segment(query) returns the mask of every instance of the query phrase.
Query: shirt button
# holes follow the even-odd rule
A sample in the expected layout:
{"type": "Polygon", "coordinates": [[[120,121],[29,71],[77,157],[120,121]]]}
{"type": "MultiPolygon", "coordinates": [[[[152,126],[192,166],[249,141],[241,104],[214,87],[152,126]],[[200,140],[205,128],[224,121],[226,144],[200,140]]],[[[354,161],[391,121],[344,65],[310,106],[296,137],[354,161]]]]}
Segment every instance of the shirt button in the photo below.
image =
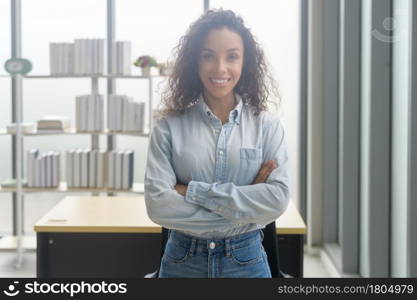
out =
{"type": "Polygon", "coordinates": [[[209,245],[210,250],[211,249],[214,249],[215,247],[216,246],[214,242],[211,242],[209,245]]]}

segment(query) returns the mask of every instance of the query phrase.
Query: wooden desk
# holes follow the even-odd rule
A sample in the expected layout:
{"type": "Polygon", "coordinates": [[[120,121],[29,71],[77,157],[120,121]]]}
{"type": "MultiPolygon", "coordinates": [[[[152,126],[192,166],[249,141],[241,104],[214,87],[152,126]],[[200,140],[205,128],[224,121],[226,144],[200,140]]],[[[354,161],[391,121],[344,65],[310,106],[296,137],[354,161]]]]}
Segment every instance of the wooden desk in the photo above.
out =
{"type": "MultiPolygon", "coordinates": [[[[75,197],[71,196],[63,199],[49,212],[37,222],[34,228],[37,233],[37,277],[122,277],[127,278],[142,277],[146,274],[155,271],[160,261],[161,227],[150,220],[147,215],[143,196],[135,197],[75,197]]],[[[302,277],[303,236],[306,232],[306,227],[294,205],[290,202],[289,209],[276,221],[281,265],[284,272],[297,277],[302,277]]]]}

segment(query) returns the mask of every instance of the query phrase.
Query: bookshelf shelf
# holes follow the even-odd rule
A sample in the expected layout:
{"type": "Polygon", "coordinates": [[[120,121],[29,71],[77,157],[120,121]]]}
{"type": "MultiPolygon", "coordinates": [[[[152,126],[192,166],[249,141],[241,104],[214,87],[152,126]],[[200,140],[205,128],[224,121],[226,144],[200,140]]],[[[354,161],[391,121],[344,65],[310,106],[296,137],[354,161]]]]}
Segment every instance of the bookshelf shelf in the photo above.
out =
{"type": "Polygon", "coordinates": [[[167,76],[159,75],[144,76],[138,75],[27,75],[23,77],[29,79],[45,79],[49,78],[54,79],[61,79],[61,78],[65,79],[74,78],[74,79],[81,78],[85,78],[89,79],[93,78],[114,79],[145,79],[162,77],[166,77],[167,76]]]}
{"type": "MultiPolygon", "coordinates": [[[[59,187],[46,188],[42,187],[38,188],[34,187],[23,187],[23,192],[26,193],[66,193],[71,192],[80,193],[84,192],[89,193],[125,193],[144,194],[144,183],[134,183],[132,188],[127,190],[119,189],[97,188],[68,188],[66,182],[60,182],[59,187]]],[[[15,187],[0,187],[0,192],[8,193],[17,191],[15,187]]]]}
{"type": "MultiPolygon", "coordinates": [[[[149,133],[148,131],[142,132],[134,132],[110,131],[106,129],[106,130],[99,132],[77,132],[75,128],[71,128],[64,131],[39,131],[26,133],[22,133],[23,136],[32,136],[53,135],[75,135],[86,134],[93,135],[91,134],[108,135],[115,135],[113,134],[121,135],[125,135],[141,137],[149,137],[149,133]]],[[[6,129],[4,128],[0,128],[0,135],[16,135],[13,133],[8,133],[6,129]]]]}

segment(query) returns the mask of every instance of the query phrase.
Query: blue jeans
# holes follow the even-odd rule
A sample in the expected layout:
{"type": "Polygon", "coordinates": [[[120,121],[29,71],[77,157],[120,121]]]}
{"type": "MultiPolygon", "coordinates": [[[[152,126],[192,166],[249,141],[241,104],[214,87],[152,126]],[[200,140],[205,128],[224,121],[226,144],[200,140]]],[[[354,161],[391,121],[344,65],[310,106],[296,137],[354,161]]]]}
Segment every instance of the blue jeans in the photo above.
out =
{"type": "Polygon", "coordinates": [[[260,229],[224,239],[200,239],[175,230],[170,230],[168,239],[166,244],[159,271],[159,278],[263,278],[272,278],[267,259],[267,255],[262,245],[263,233],[260,229]]]}

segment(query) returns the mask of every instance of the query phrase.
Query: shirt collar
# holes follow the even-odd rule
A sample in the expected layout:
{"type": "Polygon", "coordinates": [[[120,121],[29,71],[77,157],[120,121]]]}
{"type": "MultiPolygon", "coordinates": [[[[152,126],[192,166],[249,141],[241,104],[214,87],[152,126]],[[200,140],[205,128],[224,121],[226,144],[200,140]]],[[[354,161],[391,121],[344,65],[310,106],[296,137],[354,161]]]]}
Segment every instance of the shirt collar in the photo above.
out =
{"type": "MultiPolygon", "coordinates": [[[[232,122],[237,124],[238,125],[240,124],[242,107],[243,105],[241,96],[236,93],[234,94],[235,98],[238,103],[237,104],[230,112],[229,115],[229,122],[232,122]]],[[[206,118],[210,118],[215,115],[214,114],[206,103],[202,94],[202,92],[198,98],[197,107],[198,105],[199,109],[206,118]]]]}

